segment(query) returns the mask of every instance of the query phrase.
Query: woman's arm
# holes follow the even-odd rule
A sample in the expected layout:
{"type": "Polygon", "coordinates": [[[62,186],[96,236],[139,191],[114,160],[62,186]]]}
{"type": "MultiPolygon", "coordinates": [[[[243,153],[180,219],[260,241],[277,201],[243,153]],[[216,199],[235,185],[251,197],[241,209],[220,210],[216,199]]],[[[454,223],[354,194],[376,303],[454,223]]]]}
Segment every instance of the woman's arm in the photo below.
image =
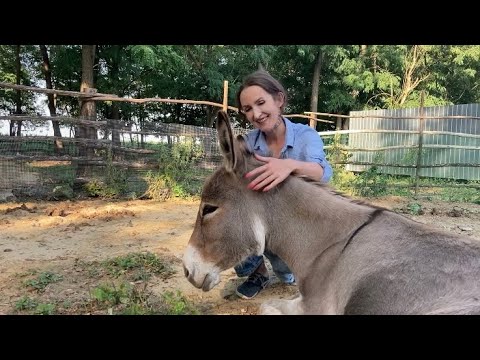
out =
{"type": "Polygon", "coordinates": [[[279,159],[272,157],[265,157],[255,154],[256,158],[265,163],[245,175],[246,178],[255,178],[248,185],[249,189],[268,191],[283,181],[291,174],[307,177],[314,180],[328,182],[332,175],[332,169],[326,158],[323,148],[323,142],[319,135],[312,129],[308,128],[302,133],[300,138],[296,142],[302,150],[295,153],[301,154],[298,159],[279,159]]]}

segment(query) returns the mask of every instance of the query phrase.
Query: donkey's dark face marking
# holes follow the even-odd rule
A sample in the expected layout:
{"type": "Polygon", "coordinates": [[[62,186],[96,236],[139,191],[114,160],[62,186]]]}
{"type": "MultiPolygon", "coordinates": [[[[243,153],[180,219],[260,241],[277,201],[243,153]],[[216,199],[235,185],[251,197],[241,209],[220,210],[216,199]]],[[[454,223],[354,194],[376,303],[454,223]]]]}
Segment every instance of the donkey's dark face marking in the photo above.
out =
{"type": "Polygon", "coordinates": [[[292,300],[271,300],[262,305],[261,312],[267,314],[469,314],[480,313],[480,243],[473,239],[443,232],[408,219],[400,215],[340,196],[328,187],[291,176],[273,190],[265,193],[248,190],[244,174],[259,164],[246,150],[243,141],[233,137],[227,115],[220,111],[216,126],[225,163],[205,183],[195,227],[184,255],[185,275],[193,285],[207,291],[220,282],[220,272],[234,266],[250,255],[263,253],[265,247],[280,256],[294,273],[299,287],[300,296],[292,300]]]}

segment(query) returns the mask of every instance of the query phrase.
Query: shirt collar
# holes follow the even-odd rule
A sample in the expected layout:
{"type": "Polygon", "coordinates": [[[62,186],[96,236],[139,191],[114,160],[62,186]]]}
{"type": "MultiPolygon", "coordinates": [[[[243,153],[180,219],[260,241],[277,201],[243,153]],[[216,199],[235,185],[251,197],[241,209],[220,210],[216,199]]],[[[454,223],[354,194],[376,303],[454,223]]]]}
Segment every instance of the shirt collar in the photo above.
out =
{"type": "Polygon", "coordinates": [[[294,145],[295,135],[294,131],[293,124],[289,119],[284,117],[284,119],[283,117],[286,127],[286,139],[285,143],[287,147],[293,147],[294,145]]]}
{"type": "MultiPolygon", "coordinates": [[[[295,136],[293,127],[293,123],[287,118],[282,116],[282,118],[284,121],[286,129],[286,133],[285,148],[288,147],[293,147],[294,145],[295,136]]],[[[254,144],[254,150],[257,150],[268,151],[268,147],[266,143],[265,136],[260,130],[256,130],[258,131],[254,144]]]]}

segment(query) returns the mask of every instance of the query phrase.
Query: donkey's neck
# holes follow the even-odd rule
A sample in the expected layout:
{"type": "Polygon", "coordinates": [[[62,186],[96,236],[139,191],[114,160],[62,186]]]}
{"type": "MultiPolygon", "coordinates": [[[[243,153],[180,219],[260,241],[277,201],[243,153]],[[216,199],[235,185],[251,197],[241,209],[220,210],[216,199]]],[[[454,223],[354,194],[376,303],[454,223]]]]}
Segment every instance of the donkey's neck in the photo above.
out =
{"type": "Polygon", "coordinates": [[[267,224],[266,239],[266,247],[284,260],[297,277],[302,277],[307,275],[312,266],[316,266],[336,260],[356,230],[368,221],[375,208],[357,203],[333,193],[329,188],[312,183],[308,183],[301,179],[290,177],[277,192],[272,194],[266,198],[265,220],[267,224]],[[284,209],[281,213],[270,209],[284,209]]]}

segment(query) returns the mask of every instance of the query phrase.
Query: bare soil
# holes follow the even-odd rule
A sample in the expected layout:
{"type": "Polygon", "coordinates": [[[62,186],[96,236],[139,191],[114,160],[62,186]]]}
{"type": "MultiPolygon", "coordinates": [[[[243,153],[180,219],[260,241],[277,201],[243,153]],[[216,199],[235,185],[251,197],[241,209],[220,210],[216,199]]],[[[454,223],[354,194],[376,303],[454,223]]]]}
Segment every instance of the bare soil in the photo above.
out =
{"type": "MultiPolygon", "coordinates": [[[[235,288],[245,279],[239,279],[231,268],[223,273],[221,283],[210,292],[204,292],[193,287],[184,277],[181,262],[182,255],[193,229],[199,205],[199,201],[173,200],[162,202],[143,200],[110,202],[99,200],[79,201],[8,203],[0,203],[0,314],[33,313],[18,310],[18,302],[25,297],[35,298],[42,302],[57,305],[55,313],[68,314],[104,314],[110,311],[106,308],[91,306],[92,299],[91,290],[104,281],[113,281],[93,265],[113,258],[134,253],[153,253],[168,263],[174,271],[167,276],[154,276],[147,281],[135,280],[130,282],[136,286],[141,286],[151,294],[160,294],[166,291],[179,292],[204,314],[234,314],[241,315],[256,314],[260,303],[269,298],[288,298],[295,294],[298,288],[281,284],[276,281],[252,300],[242,300],[235,295],[235,288]],[[62,280],[46,284],[41,292],[31,286],[33,279],[38,279],[38,275],[45,272],[60,275],[62,280]],[[25,285],[30,279],[30,286],[25,285]]],[[[480,239],[480,206],[475,204],[416,201],[398,197],[389,197],[368,201],[374,204],[403,213],[407,216],[440,229],[480,239]]]]}

